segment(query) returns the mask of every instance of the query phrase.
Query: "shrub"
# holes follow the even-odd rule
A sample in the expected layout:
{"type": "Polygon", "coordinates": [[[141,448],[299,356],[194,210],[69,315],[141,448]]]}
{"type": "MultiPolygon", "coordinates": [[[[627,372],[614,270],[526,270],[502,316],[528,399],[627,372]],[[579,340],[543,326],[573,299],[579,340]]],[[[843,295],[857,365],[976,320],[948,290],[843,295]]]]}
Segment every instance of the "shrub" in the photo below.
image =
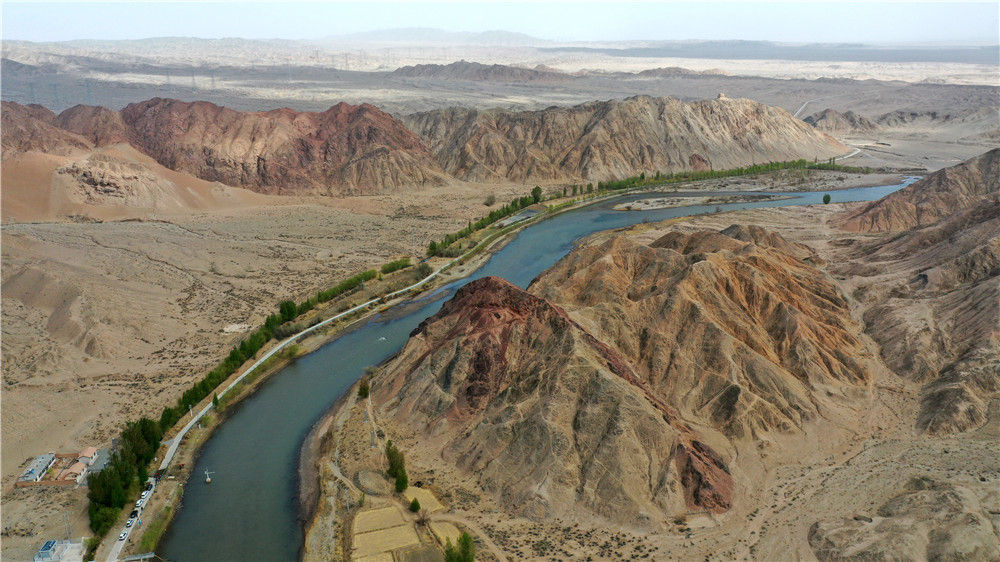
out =
{"type": "Polygon", "coordinates": [[[496,198],[495,194],[490,193],[486,198],[484,202],[484,205],[489,206],[493,206],[496,202],[496,198]]]}
{"type": "Polygon", "coordinates": [[[417,498],[415,497],[414,497],[411,502],[409,506],[410,511],[414,513],[418,512],[420,509],[420,504],[417,498]]]}
{"type": "Polygon", "coordinates": [[[370,391],[370,387],[367,378],[362,378],[359,384],[358,389],[358,397],[362,399],[368,398],[370,391]]]}
{"type": "Polygon", "coordinates": [[[411,266],[410,258],[407,257],[392,261],[385,264],[381,267],[381,274],[388,274],[398,270],[406,268],[411,266]]]}
{"type": "Polygon", "coordinates": [[[430,265],[425,262],[419,265],[417,270],[419,275],[421,279],[425,278],[430,275],[433,271],[430,265]]]}
{"type": "Polygon", "coordinates": [[[831,201],[831,195],[829,194],[825,194],[823,197],[823,203],[825,204],[829,204],[831,201]]]}

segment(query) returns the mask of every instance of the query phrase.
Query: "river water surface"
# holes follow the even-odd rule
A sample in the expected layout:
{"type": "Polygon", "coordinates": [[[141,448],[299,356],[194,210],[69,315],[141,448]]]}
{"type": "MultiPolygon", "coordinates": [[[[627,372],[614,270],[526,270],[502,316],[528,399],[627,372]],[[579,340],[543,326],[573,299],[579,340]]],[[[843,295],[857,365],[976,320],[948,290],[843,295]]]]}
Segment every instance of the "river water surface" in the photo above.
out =
{"type": "MultiPolygon", "coordinates": [[[[717,206],[695,206],[645,211],[616,211],[611,208],[619,203],[663,195],[649,193],[620,196],[567,212],[527,227],[469,277],[450,283],[393,312],[377,315],[307,356],[303,356],[263,383],[257,392],[234,407],[229,417],[204,445],[183,496],[182,505],[160,546],[160,556],[172,562],[220,561],[297,561],[304,539],[298,516],[297,466],[301,444],[312,426],[369,366],[380,363],[402,349],[410,333],[422,320],[435,313],[458,288],[472,280],[491,275],[502,277],[522,288],[568,253],[579,238],[603,230],[713,211],[717,206]],[[207,469],[215,472],[211,485],[206,484],[198,477],[207,469]]],[[[829,192],[834,202],[876,200],[917,180],[909,177],[901,184],[829,192]]],[[[781,194],[793,196],[789,199],[720,205],[725,210],[816,204],[822,202],[823,192],[781,194]]]]}

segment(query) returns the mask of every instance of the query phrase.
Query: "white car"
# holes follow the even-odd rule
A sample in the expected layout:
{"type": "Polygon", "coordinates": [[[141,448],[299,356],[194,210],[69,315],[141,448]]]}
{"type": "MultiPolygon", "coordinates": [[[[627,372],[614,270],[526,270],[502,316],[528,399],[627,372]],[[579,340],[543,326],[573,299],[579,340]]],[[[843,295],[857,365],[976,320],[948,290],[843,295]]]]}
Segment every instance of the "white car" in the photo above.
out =
{"type": "Polygon", "coordinates": [[[123,531],[119,536],[118,539],[119,541],[123,541],[127,538],[128,534],[128,532],[127,531],[123,531]]]}
{"type": "Polygon", "coordinates": [[[141,508],[143,505],[143,500],[141,497],[140,499],[136,501],[135,505],[137,508],[141,508]]]}
{"type": "Polygon", "coordinates": [[[135,520],[133,519],[129,519],[126,524],[125,526],[126,528],[130,528],[133,524],[135,520]]]}
{"type": "Polygon", "coordinates": [[[148,491],[142,491],[140,495],[140,499],[143,499],[147,497],[149,493],[148,491]]]}

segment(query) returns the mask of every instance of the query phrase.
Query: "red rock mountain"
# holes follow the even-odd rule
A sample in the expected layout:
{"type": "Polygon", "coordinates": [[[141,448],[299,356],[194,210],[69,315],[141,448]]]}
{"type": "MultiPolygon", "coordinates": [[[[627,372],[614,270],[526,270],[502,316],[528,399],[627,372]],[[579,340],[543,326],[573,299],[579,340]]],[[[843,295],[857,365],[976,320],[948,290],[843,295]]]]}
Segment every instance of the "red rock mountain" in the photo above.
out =
{"type": "Polygon", "coordinates": [[[494,277],[468,283],[435,315],[419,325],[402,351],[373,382],[373,396],[381,418],[410,433],[429,457],[471,475],[509,511],[536,517],[570,516],[582,509],[612,521],[642,525],[690,510],[727,511],[737,499],[732,454],[745,446],[752,452],[758,437],[770,433],[796,433],[808,421],[830,415],[853,415],[865,404],[873,354],[836,287],[815,267],[812,251],[757,228],[733,227],[722,232],[672,233],[647,246],[621,236],[575,250],[524,291],[494,277]]]}
{"type": "Polygon", "coordinates": [[[443,181],[441,171],[420,140],[397,120],[373,106],[366,104],[356,106],[340,103],[321,113],[299,112],[287,108],[263,112],[240,112],[205,102],[185,102],[157,98],[141,103],[127,105],[120,114],[130,129],[130,140],[166,167],[190,173],[200,178],[250,188],[261,192],[285,194],[298,192],[333,194],[378,192],[413,185],[438,184],[443,181]]]}
{"type": "Polygon", "coordinates": [[[315,193],[333,195],[380,192],[408,186],[441,184],[446,178],[420,139],[394,118],[367,103],[357,106],[340,103],[321,113],[299,112],[287,108],[263,112],[240,112],[205,102],[187,102],[158,98],[130,105],[119,113],[105,108],[77,105],[56,116],[40,106],[31,107],[5,102],[3,107],[5,156],[27,151],[64,154],[71,150],[128,142],[168,168],[211,181],[276,194],[315,193]]]}
{"type": "Polygon", "coordinates": [[[64,155],[72,152],[91,148],[91,144],[85,138],[54,125],[57,115],[43,107],[35,104],[26,106],[13,102],[3,101],[0,116],[2,123],[2,152],[4,158],[10,158],[27,151],[64,155]]]}
{"type": "Polygon", "coordinates": [[[452,175],[470,181],[529,181],[583,179],[590,180],[613,180],[644,173],[667,172],[706,168],[723,169],[763,162],[800,159],[824,159],[846,153],[848,148],[782,110],[745,99],[722,99],[686,103],[673,99],[641,96],[620,100],[593,102],[570,107],[554,107],[536,111],[479,110],[455,108],[413,114],[404,118],[408,126],[426,140],[443,168],[452,175]]]}

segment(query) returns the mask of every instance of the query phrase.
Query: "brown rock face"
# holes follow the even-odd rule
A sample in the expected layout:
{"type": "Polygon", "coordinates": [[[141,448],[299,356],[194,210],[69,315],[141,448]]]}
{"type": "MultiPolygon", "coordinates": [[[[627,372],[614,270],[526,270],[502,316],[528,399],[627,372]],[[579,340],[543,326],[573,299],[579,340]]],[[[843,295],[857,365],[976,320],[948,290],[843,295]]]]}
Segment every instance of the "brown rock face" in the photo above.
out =
{"type": "Polygon", "coordinates": [[[721,232],[704,231],[689,235],[673,232],[648,246],[620,237],[573,252],[536,280],[530,290],[563,306],[598,338],[621,351],[657,396],[678,409],[681,416],[715,427],[731,438],[756,437],[772,431],[791,431],[833,409],[850,408],[852,398],[863,396],[871,375],[873,350],[860,340],[861,328],[850,317],[845,299],[825,275],[812,265],[816,261],[808,247],[789,243],[776,234],[754,227],[733,226],[721,232]]]}
{"type": "Polygon", "coordinates": [[[65,110],[54,119],[54,123],[61,128],[83,136],[96,146],[128,142],[128,133],[127,128],[119,113],[103,107],[78,105],[65,110]]]}
{"type": "Polygon", "coordinates": [[[916,426],[922,433],[941,434],[977,428],[985,423],[989,402],[1000,395],[1000,190],[1000,148],[959,165],[941,170],[914,184],[864,208],[847,220],[847,227],[863,227],[875,230],[916,226],[941,216],[936,222],[859,246],[854,262],[841,266],[842,273],[872,278],[872,282],[862,285],[866,299],[875,302],[865,314],[868,333],[880,344],[885,362],[897,372],[925,384],[916,426]]]}
{"type": "Polygon", "coordinates": [[[428,437],[422,441],[448,462],[477,476],[481,485],[511,510],[528,516],[543,517],[571,513],[580,507],[615,521],[651,522],[687,508],[723,512],[731,506],[732,479],[723,460],[667,406],[653,396],[619,353],[590,335],[558,307],[497,278],[485,278],[466,285],[438,313],[417,327],[407,345],[376,384],[373,396],[381,413],[428,437]]]}
{"type": "Polygon", "coordinates": [[[191,103],[156,98],[139,104],[131,104],[121,111],[122,118],[129,127],[132,142],[168,168],[187,172],[203,179],[241,186],[268,193],[371,193],[412,185],[437,184],[441,182],[440,170],[418,138],[392,117],[367,103],[356,107],[341,102],[321,114],[284,109],[262,112],[238,112],[206,102],[191,103]]]}
{"type": "Polygon", "coordinates": [[[843,297],[810,263],[812,251],[761,229],[735,226],[722,232],[673,233],[648,246],[620,237],[574,251],[523,291],[498,278],[484,278],[466,285],[438,313],[419,325],[402,351],[373,382],[373,399],[382,416],[411,434],[431,456],[473,476],[509,510],[535,517],[562,516],[581,508],[613,521],[640,524],[660,521],[683,511],[706,510],[717,513],[731,509],[736,491],[729,461],[719,451],[732,449],[761,433],[795,431],[802,422],[837,409],[848,411],[862,407],[870,375],[867,360],[873,354],[859,338],[860,327],[852,321],[843,297]]]}
{"type": "Polygon", "coordinates": [[[2,121],[2,151],[5,159],[27,151],[33,151],[64,155],[79,150],[90,148],[90,143],[82,137],[71,132],[64,130],[53,124],[56,118],[54,113],[39,105],[26,106],[13,102],[3,101],[0,113],[2,121]]]}
{"type": "Polygon", "coordinates": [[[866,205],[844,216],[840,225],[847,230],[861,232],[882,232],[908,229],[933,223],[958,211],[975,205],[988,195],[1000,191],[1000,147],[956,166],[940,170],[884,198],[866,205]]]}
{"type": "Polygon", "coordinates": [[[567,179],[612,180],[645,173],[670,172],[707,167],[725,169],[766,161],[825,158],[848,152],[844,145],[779,109],[743,99],[723,99],[685,103],[669,98],[634,97],[629,99],[588,103],[572,107],[518,112],[453,108],[414,114],[404,118],[408,126],[426,140],[443,168],[452,175],[470,181],[497,180],[517,181],[567,179]]]}

